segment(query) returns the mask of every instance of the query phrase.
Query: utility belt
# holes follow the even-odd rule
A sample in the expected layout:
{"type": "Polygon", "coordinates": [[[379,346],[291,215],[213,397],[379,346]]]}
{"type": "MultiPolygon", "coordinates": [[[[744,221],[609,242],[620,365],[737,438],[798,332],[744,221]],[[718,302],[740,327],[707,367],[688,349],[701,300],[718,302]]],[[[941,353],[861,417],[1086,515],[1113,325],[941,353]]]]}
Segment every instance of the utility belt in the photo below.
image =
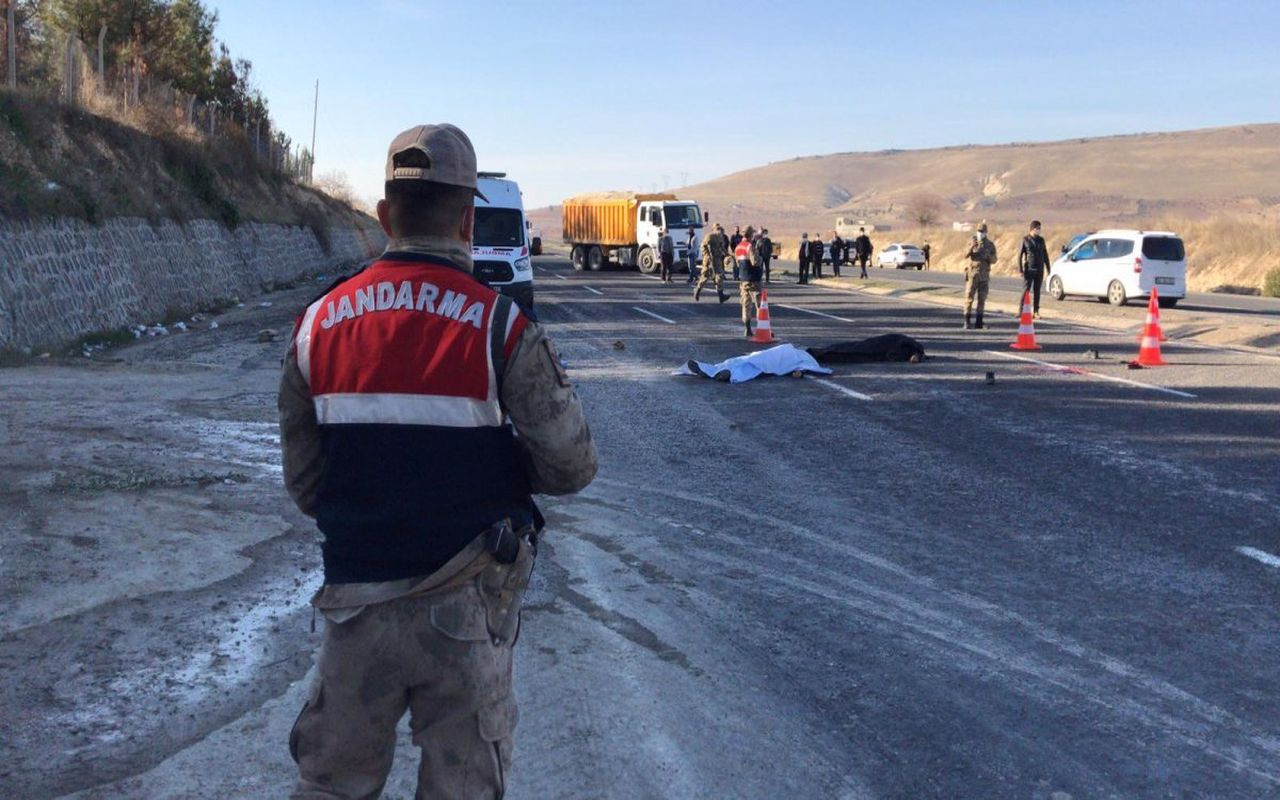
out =
{"type": "MultiPolygon", "coordinates": [[[[369,605],[410,597],[432,595],[475,582],[484,602],[488,629],[495,645],[513,643],[518,631],[520,603],[531,574],[536,556],[538,529],[533,522],[516,529],[510,519],[503,519],[480,532],[460,551],[433,573],[424,577],[375,583],[327,585],[320,587],[312,598],[313,610],[321,612],[331,623],[340,624],[356,617],[369,605]]],[[[312,633],[315,629],[315,617],[313,613],[312,633]]]]}

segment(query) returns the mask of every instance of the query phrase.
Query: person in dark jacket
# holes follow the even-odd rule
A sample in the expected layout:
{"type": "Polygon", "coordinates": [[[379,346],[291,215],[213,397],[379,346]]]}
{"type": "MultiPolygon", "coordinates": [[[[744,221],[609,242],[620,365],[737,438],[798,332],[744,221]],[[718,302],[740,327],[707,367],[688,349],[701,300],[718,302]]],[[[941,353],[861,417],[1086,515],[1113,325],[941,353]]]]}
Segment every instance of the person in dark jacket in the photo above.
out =
{"type": "MultiPolygon", "coordinates": [[[[735,226],[735,232],[730,236],[728,253],[731,257],[735,253],[738,245],[743,240],[743,235],[739,226],[735,226]]],[[[740,268],[736,259],[733,259],[732,271],[734,280],[740,280],[740,268]]]]}
{"type": "Polygon", "coordinates": [[[809,252],[810,245],[807,232],[801,234],[801,239],[798,252],[799,268],[799,284],[807,284],[809,280],[810,261],[809,252]]]}
{"type": "Polygon", "coordinates": [[[820,233],[815,232],[814,236],[810,241],[810,257],[813,274],[816,279],[822,279],[822,261],[824,253],[824,244],[820,238],[820,233]]]}
{"type": "Polygon", "coordinates": [[[768,229],[762,229],[759,240],[757,244],[757,248],[763,267],[763,275],[765,283],[770,283],[770,265],[773,253],[773,245],[768,233],[768,229]]]}
{"type": "Polygon", "coordinates": [[[837,233],[833,232],[830,247],[831,257],[834,276],[837,278],[841,276],[840,269],[845,259],[847,245],[843,239],[837,233]]]}
{"type": "Polygon", "coordinates": [[[861,270],[861,277],[867,277],[866,268],[872,252],[872,244],[870,239],[867,235],[864,228],[859,228],[859,235],[855,241],[855,252],[858,259],[861,270]]]}
{"type": "Polygon", "coordinates": [[[687,235],[687,240],[686,245],[687,249],[688,285],[693,285],[696,277],[696,267],[698,256],[698,248],[696,245],[696,238],[694,228],[689,228],[687,235]]]}
{"type": "Polygon", "coordinates": [[[1024,281],[1022,297],[1025,298],[1027,292],[1032,292],[1033,313],[1036,318],[1040,317],[1039,309],[1042,283],[1050,268],[1050,262],[1045,241],[1041,235],[1041,222],[1034,219],[1030,224],[1029,233],[1024,237],[1019,257],[1019,271],[1024,281]]]}

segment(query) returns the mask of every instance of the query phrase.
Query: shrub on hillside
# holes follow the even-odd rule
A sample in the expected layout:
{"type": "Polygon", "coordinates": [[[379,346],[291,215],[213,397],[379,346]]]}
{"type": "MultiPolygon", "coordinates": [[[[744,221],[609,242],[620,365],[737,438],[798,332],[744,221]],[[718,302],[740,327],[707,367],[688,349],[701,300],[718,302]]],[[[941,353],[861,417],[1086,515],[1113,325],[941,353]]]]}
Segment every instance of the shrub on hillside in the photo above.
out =
{"type": "Polygon", "coordinates": [[[1264,278],[1262,288],[1262,295],[1270,297],[1280,297],[1280,267],[1269,269],[1264,278]]]}

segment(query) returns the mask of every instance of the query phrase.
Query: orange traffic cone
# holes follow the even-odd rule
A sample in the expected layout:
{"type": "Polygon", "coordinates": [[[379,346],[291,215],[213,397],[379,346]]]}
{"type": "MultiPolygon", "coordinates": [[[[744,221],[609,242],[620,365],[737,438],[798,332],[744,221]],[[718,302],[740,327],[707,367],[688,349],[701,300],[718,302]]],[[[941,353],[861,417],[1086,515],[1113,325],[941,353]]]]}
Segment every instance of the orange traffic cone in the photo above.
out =
{"type": "Polygon", "coordinates": [[[1162,338],[1158,320],[1158,303],[1156,291],[1153,287],[1149,304],[1148,314],[1140,344],[1139,354],[1136,363],[1142,366],[1158,366],[1167,364],[1162,357],[1160,347],[1160,342],[1162,338]]]}
{"type": "MultiPolygon", "coordinates": [[[[1162,329],[1159,322],[1159,309],[1157,288],[1153,286],[1150,295],[1146,322],[1146,326],[1154,325],[1158,340],[1161,342],[1167,341],[1167,337],[1163,333],[1162,329]]],[[[1146,328],[1144,325],[1144,331],[1139,337],[1140,344],[1142,339],[1146,334],[1146,328]]]]}
{"type": "Polygon", "coordinates": [[[767,293],[762,289],[758,310],[756,327],[752,341],[756,343],[769,343],[775,341],[771,331],[771,324],[767,301],[767,293]]]}
{"type": "Polygon", "coordinates": [[[1016,341],[1010,344],[1010,349],[1021,350],[1038,350],[1043,348],[1036,343],[1033,323],[1030,291],[1024,293],[1019,327],[1016,341]]]}

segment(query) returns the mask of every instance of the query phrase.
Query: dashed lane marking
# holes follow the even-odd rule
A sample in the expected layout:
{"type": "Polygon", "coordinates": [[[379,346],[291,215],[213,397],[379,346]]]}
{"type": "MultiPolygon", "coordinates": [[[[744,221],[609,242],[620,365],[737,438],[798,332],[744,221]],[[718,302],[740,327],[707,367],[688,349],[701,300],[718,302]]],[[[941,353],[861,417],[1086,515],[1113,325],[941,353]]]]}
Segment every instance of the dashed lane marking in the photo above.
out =
{"type": "Polygon", "coordinates": [[[1245,556],[1256,560],[1271,567],[1280,568],[1280,557],[1264,551],[1255,548],[1244,546],[1236,547],[1237,552],[1245,556]]]}
{"type": "Polygon", "coordinates": [[[588,286],[583,286],[584,289],[602,297],[604,293],[592,287],[588,286]]]}
{"type": "Polygon", "coordinates": [[[811,378],[815,382],[858,400],[869,401],[873,399],[871,396],[849,389],[834,382],[825,379],[815,378],[811,378]]]}
{"type": "Polygon", "coordinates": [[[565,275],[558,273],[553,273],[554,277],[558,279],[564,280],[568,280],[568,279],[565,275]]]}
{"type": "Polygon", "coordinates": [[[1081,368],[1066,366],[1001,351],[986,350],[987,354],[1033,363],[1060,372],[1070,374],[1078,374],[1086,376],[1166,393],[1181,397],[1196,399],[1196,395],[1182,391],[1111,376],[1081,368]]]}
{"type": "Polygon", "coordinates": [[[673,320],[642,308],[637,306],[632,306],[633,310],[669,324],[678,324],[673,320]]]}
{"type": "Polygon", "coordinates": [[[774,304],[779,308],[794,310],[838,321],[849,323],[855,323],[855,321],[847,318],[837,316],[820,311],[787,304],[774,304]]]}

